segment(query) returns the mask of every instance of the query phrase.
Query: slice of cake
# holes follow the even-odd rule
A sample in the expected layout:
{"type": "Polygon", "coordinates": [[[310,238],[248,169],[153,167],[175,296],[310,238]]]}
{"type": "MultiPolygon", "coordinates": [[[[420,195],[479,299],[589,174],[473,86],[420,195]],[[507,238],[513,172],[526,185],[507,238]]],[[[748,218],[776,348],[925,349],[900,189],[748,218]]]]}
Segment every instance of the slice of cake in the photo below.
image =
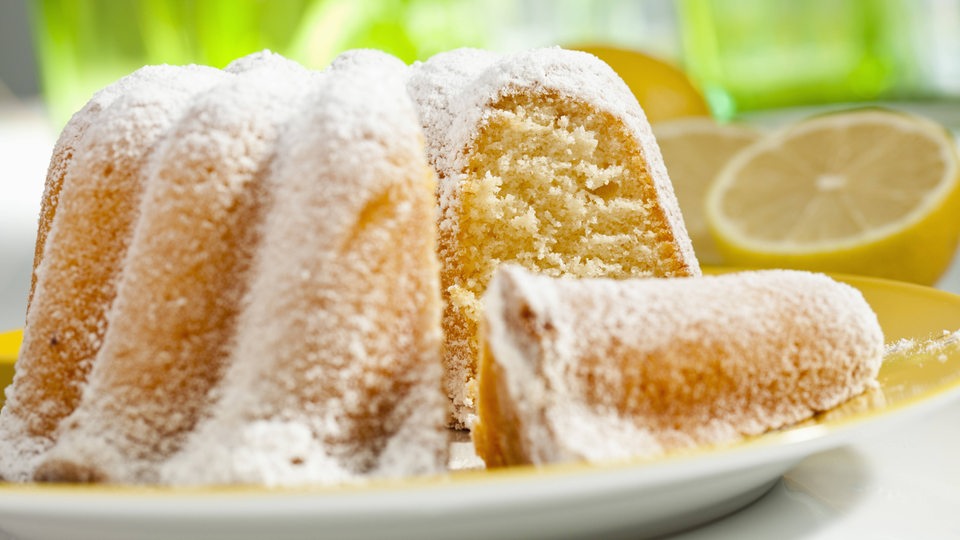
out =
{"type": "Polygon", "coordinates": [[[798,271],[773,270],[679,279],[560,279],[534,275],[514,266],[500,268],[484,298],[486,307],[478,422],[472,434],[477,451],[488,466],[584,461],[600,462],[641,456],[652,457],[680,449],[727,443],[795,423],[832,408],[875,385],[883,355],[883,335],[878,319],[859,291],[824,275],[798,271]]]}

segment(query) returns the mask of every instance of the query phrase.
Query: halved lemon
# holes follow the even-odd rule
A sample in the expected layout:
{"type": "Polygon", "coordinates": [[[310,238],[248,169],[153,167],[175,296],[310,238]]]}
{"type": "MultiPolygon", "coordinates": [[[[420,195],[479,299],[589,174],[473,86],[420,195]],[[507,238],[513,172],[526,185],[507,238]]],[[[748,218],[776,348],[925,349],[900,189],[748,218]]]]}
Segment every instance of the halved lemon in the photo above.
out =
{"type": "Polygon", "coordinates": [[[758,267],[787,267],[878,276],[932,285],[950,265],[960,234],[960,186],[956,143],[941,125],[927,119],[889,110],[867,109],[819,116],[797,123],[742,150],[723,168],[706,196],[707,223],[727,264],[758,267]]]}
{"type": "Polygon", "coordinates": [[[721,170],[734,155],[760,138],[761,132],[749,126],[730,124],[721,124],[709,117],[689,117],[657,123],[653,127],[669,175],[672,181],[688,233],[692,241],[697,257],[702,264],[721,265],[723,260],[709,231],[705,215],[705,200],[708,190],[721,170]]]}

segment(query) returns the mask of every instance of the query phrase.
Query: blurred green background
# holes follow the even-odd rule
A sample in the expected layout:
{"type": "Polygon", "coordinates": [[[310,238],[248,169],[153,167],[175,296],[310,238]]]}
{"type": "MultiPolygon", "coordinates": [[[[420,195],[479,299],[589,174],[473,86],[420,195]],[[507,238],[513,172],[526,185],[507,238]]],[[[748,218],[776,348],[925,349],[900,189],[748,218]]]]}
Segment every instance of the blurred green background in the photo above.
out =
{"type": "Polygon", "coordinates": [[[372,47],[386,50],[409,62],[425,59],[436,52],[462,46],[510,50],[546,45],[601,44],[639,50],[682,68],[705,97],[714,116],[726,120],[747,112],[794,105],[882,100],[942,101],[954,98],[960,87],[960,3],[956,0],[805,0],[771,2],[764,0],[127,0],[0,0],[0,78],[8,94],[23,95],[41,88],[55,120],[61,124],[97,89],[147,63],[195,63],[222,66],[239,56],[268,47],[319,70],[345,48],[372,47]]]}
{"type": "Polygon", "coordinates": [[[235,58],[267,47],[315,69],[322,69],[336,54],[350,48],[369,47],[385,50],[408,62],[425,59],[440,51],[465,46],[510,50],[548,44],[594,41],[614,41],[676,60],[678,53],[676,13],[671,2],[657,1],[625,2],[621,1],[473,0],[0,0],[18,3],[28,19],[19,24],[33,29],[32,39],[41,88],[55,118],[61,123],[83,104],[95,90],[147,63],[199,63],[221,67],[235,58]]]}
{"type": "Polygon", "coordinates": [[[239,56],[268,47],[318,70],[343,49],[358,47],[380,48],[411,62],[454,47],[469,46],[508,50],[555,44],[605,44],[640,50],[683,68],[705,96],[715,116],[726,120],[744,112],[794,105],[878,100],[951,100],[960,89],[960,1],[953,0],[797,0],[785,3],[762,0],[61,0],[0,0],[0,78],[9,94],[22,95],[41,88],[56,120],[62,122],[97,89],[147,63],[196,63],[222,66],[239,56]]]}

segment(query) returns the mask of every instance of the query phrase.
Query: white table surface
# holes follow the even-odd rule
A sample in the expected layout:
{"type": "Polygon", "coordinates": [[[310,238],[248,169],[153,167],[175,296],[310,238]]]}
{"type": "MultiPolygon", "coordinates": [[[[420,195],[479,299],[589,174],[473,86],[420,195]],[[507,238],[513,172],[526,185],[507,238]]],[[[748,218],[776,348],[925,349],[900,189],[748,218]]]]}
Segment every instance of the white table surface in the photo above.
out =
{"type": "MultiPolygon", "coordinates": [[[[672,537],[685,540],[773,538],[777,540],[844,540],[864,538],[874,540],[960,538],[960,400],[920,421],[854,444],[856,445],[812,456],[793,469],[766,495],[747,508],[715,523],[672,537]]],[[[0,241],[0,330],[21,327],[32,261],[36,222],[48,159],[56,134],[38,106],[0,106],[0,241]]],[[[937,287],[960,294],[960,264],[955,263],[937,287]]]]}

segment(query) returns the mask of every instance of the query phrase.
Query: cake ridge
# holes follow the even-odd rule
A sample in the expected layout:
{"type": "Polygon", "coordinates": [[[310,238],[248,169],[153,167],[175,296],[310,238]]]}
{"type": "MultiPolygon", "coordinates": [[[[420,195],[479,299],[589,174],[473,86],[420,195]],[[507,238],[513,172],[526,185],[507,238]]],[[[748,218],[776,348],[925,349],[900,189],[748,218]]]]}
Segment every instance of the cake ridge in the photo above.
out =
{"type": "Polygon", "coordinates": [[[322,76],[282,139],[271,184],[277,206],[265,221],[263,249],[255,262],[247,309],[240,317],[235,361],[227,373],[220,400],[185,448],[163,468],[164,480],[173,484],[220,483],[303,484],[361,480],[368,477],[440,472],[445,466],[446,438],[440,380],[439,290],[432,229],[434,176],[427,166],[416,116],[402,89],[402,63],[381,53],[357,51],[339,58],[322,76]],[[406,230],[417,233],[397,252],[396,238],[406,230]]]}

